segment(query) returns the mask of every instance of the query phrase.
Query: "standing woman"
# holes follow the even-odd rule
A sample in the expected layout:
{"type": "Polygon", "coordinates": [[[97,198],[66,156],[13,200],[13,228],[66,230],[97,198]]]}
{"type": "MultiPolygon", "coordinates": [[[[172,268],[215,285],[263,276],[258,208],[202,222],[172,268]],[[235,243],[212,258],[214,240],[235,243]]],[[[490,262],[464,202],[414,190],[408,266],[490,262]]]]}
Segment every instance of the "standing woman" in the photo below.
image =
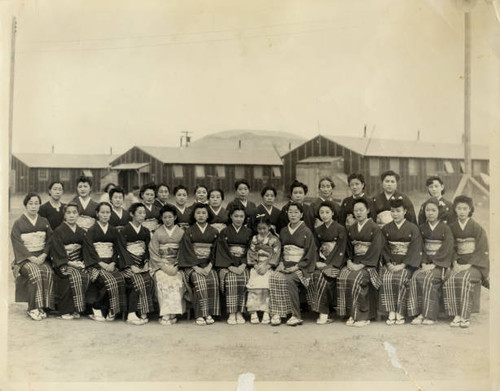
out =
{"type": "Polygon", "coordinates": [[[249,183],[246,179],[242,179],[236,181],[234,185],[236,196],[227,206],[228,211],[232,205],[238,205],[243,206],[245,211],[246,217],[245,225],[247,226],[251,225],[251,216],[254,216],[256,210],[256,206],[254,202],[247,200],[250,192],[250,187],[249,183]]]}
{"type": "Polygon", "coordinates": [[[92,200],[90,194],[91,194],[92,182],[90,178],[82,176],[77,179],[77,195],[72,201],[78,205],[79,216],[77,221],[77,225],[82,228],[86,231],[95,224],[95,211],[98,204],[92,200]]]}
{"type": "Polygon", "coordinates": [[[222,206],[222,202],[224,199],[224,192],[220,189],[212,189],[208,192],[209,202],[209,212],[211,220],[211,226],[215,228],[220,232],[227,226],[228,221],[228,217],[226,209],[222,206]]]}
{"type": "Polygon", "coordinates": [[[40,207],[38,214],[48,220],[52,230],[55,230],[64,220],[64,204],[60,201],[64,191],[64,187],[62,182],[56,182],[51,183],[48,188],[49,200],[40,207]]]}
{"type": "Polygon", "coordinates": [[[402,197],[406,211],[405,218],[412,223],[417,224],[416,216],[413,205],[409,198],[404,194],[397,191],[397,185],[400,179],[400,175],[391,170],[381,173],[382,187],[382,192],[376,195],[373,199],[373,203],[374,215],[372,216],[380,228],[384,225],[392,221],[390,202],[391,197],[396,197],[394,198],[402,197]]]}
{"type": "Polygon", "coordinates": [[[363,175],[357,173],[353,173],[348,176],[348,184],[351,191],[352,195],[344,199],[342,202],[340,209],[338,222],[347,228],[356,223],[353,213],[353,207],[356,200],[360,198],[363,198],[368,201],[369,205],[369,216],[375,219],[376,215],[374,211],[373,204],[372,200],[365,196],[365,179],[363,175]]]}
{"type": "Polygon", "coordinates": [[[154,206],[159,210],[165,205],[168,203],[168,199],[170,194],[170,189],[168,185],[164,183],[162,183],[157,186],[156,194],[156,198],[154,202],[154,206]]]}
{"type": "Polygon", "coordinates": [[[410,283],[410,291],[408,301],[408,315],[415,317],[411,323],[416,324],[433,325],[437,319],[439,312],[442,294],[442,286],[446,275],[452,263],[454,254],[454,242],[453,235],[448,225],[439,219],[440,214],[439,209],[439,199],[432,197],[424,203],[423,207],[426,221],[419,227],[423,241],[423,255],[421,268],[413,274],[410,283]]]}
{"type": "Polygon", "coordinates": [[[111,190],[117,186],[113,183],[107,183],[103,190],[103,194],[101,196],[99,200],[99,202],[110,202],[110,196],[109,194],[110,190],[111,190]]]}
{"type": "Polygon", "coordinates": [[[466,196],[457,196],[453,202],[453,209],[457,216],[458,220],[450,226],[455,241],[456,259],[453,263],[453,267],[450,275],[443,285],[444,306],[448,316],[455,316],[449,326],[466,328],[470,326],[470,316],[472,308],[472,296],[475,289],[481,289],[481,283],[489,287],[489,256],[488,243],[485,231],[472,217],[474,211],[473,200],[466,196]]]}
{"type": "Polygon", "coordinates": [[[153,182],[142,186],[139,194],[146,211],[146,216],[144,222],[141,224],[145,227],[152,233],[158,226],[159,210],[154,204],[156,192],[156,186],[153,182]]]}
{"type": "Polygon", "coordinates": [[[250,228],[243,226],[246,219],[246,215],[243,206],[233,204],[228,212],[232,223],[222,230],[217,241],[215,262],[215,266],[219,269],[219,273],[221,289],[225,296],[226,307],[228,315],[227,323],[231,325],[240,324],[244,324],[245,320],[242,314],[245,310],[246,304],[246,286],[249,277],[249,273],[247,267],[247,250],[252,237],[252,231],[250,228]]]}
{"type": "Polygon", "coordinates": [[[131,220],[120,232],[123,238],[131,263],[130,267],[125,268],[122,273],[125,279],[129,293],[128,298],[128,312],[127,323],[135,325],[145,325],[148,321],[147,314],[153,311],[153,303],[152,299],[153,289],[153,282],[149,273],[149,245],[151,237],[150,231],[142,225],[146,215],[146,211],[145,206],[141,203],[133,203],[129,209],[129,213],[131,220]]]}
{"type": "Polygon", "coordinates": [[[303,220],[308,228],[312,231],[314,228],[314,216],[312,211],[311,206],[307,205],[304,201],[308,191],[308,186],[305,184],[296,180],[295,180],[290,187],[290,200],[281,210],[280,215],[278,220],[278,224],[277,228],[279,233],[288,225],[289,221],[288,214],[288,207],[291,203],[295,203],[300,205],[303,212],[303,220]]]}
{"type": "Polygon", "coordinates": [[[262,217],[266,217],[270,222],[272,231],[277,235],[277,228],[280,215],[280,210],[273,205],[277,196],[277,191],[274,187],[270,186],[265,186],[261,191],[262,203],[256,207],[255,214],[251,216],[252,224],[252,228],[256,233],[257,229],[258,222],[262,217]]]}
{"type": "Polygon", "coordinates": [[[319,248],[319,255],[315,270],[312,279],[312,287],[311,291],[313,292],[312,310],[320,314],[316,323],[322,325],[329,322],[329,318],[330,310],[337,306],[336,299],[336,281],[341,269],[345,264],[345,253],[347,242],[347,236],[345,228],[334,220],[335,205],[328,201],[324,201],[319,205],[318,214],[322,221],[322,224],[315,228],[315,236],[317,244],[319,248]]]}
{"type": "Polygon", "coordinates": [[[311,208],[312,218],[314,222],[314,227],[319,226],[322,222],[318,214],[320,206],[323,202],[328,201],[334,208],[334,220],[338,222],[339,216],[340,206],[334,201],[333,196],[333,189],[335,188],[335,184],[333,180],[329,177],[324,177],[320,179],[318,186],[319,193],[319,197],[310,204],[311,208]]]}
{"type": "Polygon", "coordinates": [[[384,248],[382,254],[382,267],[380,273],[382,284],[380,288],[380,305],[383,310],[388,313],[388,318],[386,322],[389,325],[403,325],[405,321],[408,287],[412,272],[420,266],[422,257],[422,241],[418,227],[405,219],[406,211],[402,197],[390,199],[391,211],[391,216],[393,221],[382,227],[382,233],[385,240],[384,248]]]}
{"type": "Polygon", "coordinates": [[[90,281],[89,275],[85,270],[85,265],[82,251],[85,235],[85,231],[76,224],[79,214],[77,204],[71,202],[64,206],[64,223],[55,229],[52,237],[51,246],[51,255],[54,268],[69,279],[67,284],[56,278],[56,289],[58,298],[57,303],[57,309],[62,313],[61,318],[67,320],[80,318],[80,314],[84,312],[86,308],[85,297],[90,281]]]}
{"type": "Polygon", "coordinates": [[[99,203],[96,209],[97,223],[88,230],[85,237],[83,250],[85,266],[89,269],[91,281],[98,289],[98,293],[92,304],[93,314],[88,316],[95,321],[114,321],[116,314],[127,310],[125,283],[124,278],[120,271],[131,265],[131,261],[128,255],[121,237],[117,229],[109,224],[109,220],[111,215],[111,206],[107,203],[99,203]],[[108,312],[105,318],[104,312],[108,312]]]}
{"type": "Polygon", "coordinates": [[[11,240],[15,258],[11,268],[16,278],[16,302],[28,302],[28,315],[34,320],[39,321],[47,317],[44,309],[54,309],[53,274],[52,268],[46,259],[49,253],[50,243],[52,232],[48,220],[38,215],[41,202],[40,196],[35,193],[28,193],[22,202],[26,209],[25,213],[14,222],[11,233],[11,240]]]}
{"type": "Polygon", "coordinates": [[[109,223],[120,231],[127,225],[130,220],[130,214],[125,210],[123,206],[125,195],[123,188],[119,187],[115,187],[110,190],[109,194],[111,201],[111,215],[109,223]]]}
{"type": "Polygon", "coordinates": [[[214,323],[213,315],[220,315],[219,290],[219,282],[218,277],[213,267],[215,251],[215,244],[219,234],[217,230],[209,225],[209,220],[208,205],[200,203],[193,204],[191,219],[192,225],[187,229],[182,239],[178,255],[179,267],[183,269],[187,280],[194,292],[193,296],[195,317],[197,325],[209,325],[214,323]]]}
{"type": "Polygon", "coordinates": [[[383,238],[380,228],[372,219],[368,218],[369,204],[363,197],[355,201],[353,211],[356,224],[351,225],[347,231],[348,236],[347,251],[347,265],[341,271],[337,280],[338,316],[350,316],[345,325],[350,326],[362,327],[370,324],[370,319],[376,317],[377,305],[375,292],[371,288],[379,289],[381,281],[377,271],[377,267],[383,247],[383,238]]]}
{"type": "Polygon", "coordinates": [[[196,184],[194,191],[194,195],[195,199],[193,204],[191,207],[196,203],[199,203],[208,204],[208,189],[205,185],[201,184],[197,185],[196,184]]]}
{"type": "Polygon", "coordinates": [[[186,187],[182,185],[179,185],[174,188],[174,192],[176,213],[177,219],[176,218],[177,223],[181,228],[185,230],[189,227],[190,223],[190,213],[191,211],[186,205],[188,197],[188,191],[186,187]]]}
{"type": "Polygon", "coordinates": [[[179,270],[177,257],[181,240],[184,234],[184,230],[175,224],[177,216],[177,209],[172,205],[166,204],[160,211],[162,224],[154,233],[151,239],[149,247],[150,257],[150,272],[156,283],[156,292],[158,301],[160,308],[160,314],[159,323],[162,325],[171,325],[177,322],[176,315],[185,313],[185,303],[184,296],[186,288],[182,272],[179,270]]]}
{"type": "MultiPolygon", "coordinates": [[[[439,202],[439,220],[443,221],[444,223],[449,225],[456,221],[456,216],[453,211],[453,207],[452,203],[443,197],[445,190],[444,183],[442,179],[438,176],[432,176],[426,179],[426,184],[427,190],[430,196],[436,198],[439,202]]],[[[424,209],[424,205],[426,205],[426,202],[424,202],[421,207],[418,216],[418,220],[419,226],[426,222],[426,217],[424,209]]]]}
{"type": "Polygon", "coordinates": [[[310,281],[310,275],[314,271],[317,255],[317,251],[312,232],[305,224],[302,219],[304,214],[303,205],[292,201],[287,205],[288,225],[281,230],[280,235],[280,239],[282,246],[282,259],[269,281],[270,291],[270,299],[271,325],[276,326],[281,323],[281,318],[291,314],[287,322],[288,325],[293,326],[302,324],[300,308],[299,288],[301,285],[308,289],[310,281]]]}

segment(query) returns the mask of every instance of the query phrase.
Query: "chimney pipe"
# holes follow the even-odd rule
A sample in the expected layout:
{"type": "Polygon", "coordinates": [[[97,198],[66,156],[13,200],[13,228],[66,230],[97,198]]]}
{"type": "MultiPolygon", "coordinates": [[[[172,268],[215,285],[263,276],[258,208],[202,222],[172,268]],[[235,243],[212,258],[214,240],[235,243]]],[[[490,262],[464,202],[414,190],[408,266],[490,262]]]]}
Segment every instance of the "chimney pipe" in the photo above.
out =
{"type": "Polygon", "coordinates": [[[367,134],[367,126],[365,123],[364,128],[364,134],[363,132],[364,136],[362,137],[366,138],[367,134]]]}
{"type": "Polygon", "coordinates": [[[112,147],[110,147],[110,157],[113,153],[112,152],[112,147]]]}
{"type": "Polygon", "coordinates": [[[420,141],[420,130],[418,130],[417,133],[417,141],[420,141]]]}
{"type": "Polygon", "coordinates": [[[289,151],[291,151],[291,148],[292,144],[293,143],[289,142],[289,151]]]}
{"type": "Polygon", "coordinates": [[[240,152],[241,150],[242,142],[240,138],[238,141],[238,148],[240,152]]]}
{"type": "Polygon", "coordinates": [[[53,155],[55,151],[55,147],[53,143],[52,148],[52,153],[53,155]]]}

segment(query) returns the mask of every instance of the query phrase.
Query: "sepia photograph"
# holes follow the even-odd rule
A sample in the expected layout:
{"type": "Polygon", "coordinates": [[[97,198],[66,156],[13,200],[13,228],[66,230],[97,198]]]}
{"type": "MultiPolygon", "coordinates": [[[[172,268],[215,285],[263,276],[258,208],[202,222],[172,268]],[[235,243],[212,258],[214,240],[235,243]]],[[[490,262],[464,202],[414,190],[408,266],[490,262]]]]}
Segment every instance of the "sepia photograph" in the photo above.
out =
{"type": "Polygon", "coordinates": [[[494,260],[498,251],[498,155],[500,148],[500,0],[394,0],[232,1],[0,0],[0,90],[2,246],[1,390],[175,389],[256,390],[496,390],[500,385],[498,268],[494,260]]]}

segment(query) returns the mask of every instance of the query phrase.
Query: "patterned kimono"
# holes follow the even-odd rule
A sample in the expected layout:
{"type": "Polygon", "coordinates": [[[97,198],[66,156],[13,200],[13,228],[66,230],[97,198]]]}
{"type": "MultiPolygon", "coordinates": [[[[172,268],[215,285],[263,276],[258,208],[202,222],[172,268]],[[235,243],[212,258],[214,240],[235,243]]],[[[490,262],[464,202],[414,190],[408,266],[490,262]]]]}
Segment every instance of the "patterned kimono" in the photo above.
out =
{"type": "Polygon", "coordinates": [[[113,208],[111,208],[111,214],[109,222],[109,224],[117,228],[118,231],[121,231],[128,223],[131,220],[129,212],[123,208],[121,210],[121,215],[119,215],[119,211],[113,208]]]}
{"type": "Polygon", "coordinates": [[[385,243],[382,253],[383,264],[380,271],[382,282],[380,290],[380,306],[383,311],[387,312],[396,312],[404,316],[406,313],[407,295],[410,279],[413,271],[420,266],[422,258],[422,241],[419,228],[414,224],[405,220],[399,228],[394,221],[391,222],[382,227],[382,233],[385,239],[385,243]],[[391,272],[387,266],[388,264],[397,265],[403,264],[406,266],[402,270],[391,272]]]}
{"type": "MultiPolygon", "coordinates": [[[[373,198],[373,214],[372,219],[378,224],[380,228],[393,220],[390,213],[391,208],[389,200],[383,191],[373,198]]],[[[407,211],[405,215],[406,220],[417,225],[417,221],[413,205],[411,201],[405,194],[395,191],[392,196],[397,197],[403,197],[404,207],[407,211]]]]}
{"type": "Polygon", "coordinates": [[[334,213],[333,220],[337,222],[339,221],[340,211],[340,207],[337,202],[334,201],[332,197],[325,199],[321,198],[323,197],[319,197],[312,202],[311,201],[310,208],[310,213],[313,215],[309,218],[314,222],[314,228],[319,226],[323,223],[319,217],[319,211],[321,203],[327,201],[333,205],[334,209],[334,213]]]}
{"type": "MultiPolygon", "coordinates": [[[[451,202],[442,197],[439,200],[439,220],[449,225],[455,222],[458,219],[453,211],[453,206],[451,202]]],[[[418,222],[420,226],[426,222],[425,212],[424,208],[425,202],[421,206],[418,216],[418,222]]]]}
{"type": "Polygon", "coordinates": [[[98,292],[97,297],[91,300],[94,309],[109,309],[115,314],[122,312],[127,310],[125,279],[120,271],[133,264],[127,253],[123,239],[116,228],[108,224],[106,232],[104,232],[100,224],[97,223],[89,229],[85,237],[83,251],[84,261],[89,270],[92,284],[97,288],[98,292]],[[110,263],[115,262],[115,270],[111,272],[104,270],[99,264],[99,262],[110,263]]]}
{"type": "Polygon", "coordinates": [[[68,265],[68,261],[76,261],[83,262],[83,244],[85,236],[85,231],[77,225],[75,231],[67,224],[63,222],[53,233],[51,244],[51,254],[53,265],[55,270],[59,271],[63,278],[55,276],[57,298],[56,302],[57,308],[62,314],[69,314],[74,312],[81,313],[85,311],[85,297],[90,281],[89,273],[84,269],[79,268],[68,265]]]}
{"type": "Polygon", "coordinates": [[[219,234],[217,230],[209,225],[206,225],[203,230],[196,222],[186,230],[181,242],[178,255],[179,267],[183,268],[185,273],[186,279],[194,291],[193,298],[195,317],[206,317],[210,315],[220,315],[219,290],[219,282],[217,274],[213,268],[210,271],[207,276],[195,272],[193,267],[198,266],[203,268],[214,262],[215,254],[215,244],[219,234]]]}
{"type": "Polygon", "coordinates": [[[234,273],[229,270],[229,266],[233,266],[237,267],[247,263],[247,251],[249,243],[252,237],[252,231],[249,227],[241,226],[238,231],[232,224],[223,229],[217,240],[215,259],[215,265],[219,270],[219,275],[221,290],[225,294],[226,308],[228,314],[240,312],[244,312],[246,304],[246,286],[249,276],[249,272],[247,268],[239,275],[234,273]]]}
{"type": "MultiPolygon", "coordinates": [[[[303,220],[306,225],[312,232],[314,229],[314,213],[310,205],[303,203],[303,220]]],[[[288,206],[290,202],[283,206],[280,212],[277,229],[280,234],[283,228],[287,227],[289,221],[287,212],[288,206]]]]}
{"type": "MultiPolygon", "coordinates": [[[[284,273],[276,271],[272,274],[269,281],[270,291],[270,310],[271,314],[284,317],[291,313],[294,316],[300,318],[301,315],[300,310],[299,286],[309,287],[311,273],[314,271],[317,257],[317,251],[312,232],[302,221],[299,226],[292,230],[289,225],[281,230],[280,239],[282,246],[281,258],[286,269],[297,265],[299,269],[291,273],[284,273]]],[[[308,302],[312,301],[308,290],[308,302]]]]}
{"type": "Polygon", "coordinates": [[[339,316],[350,316],[356,321],[368,320],[375,317],[377,313],[376,293],[372,288],[378,289],[381,285],[381,281],[376,269],[378,264],[383,247],[384,241],[380,228],[372,219],[368,219],[360,229],[358,223],[351,225],[348,230],[347,257],[355,264],[362,264],[366,266],[358,271],[351,271],[346,267],[342,268],[337,279],[337,304],[338,302],[337,312],[339,316]]]}
{"type": "Polygon", "coordinates": [[[315,237],[319,251],[318,262],[326,263],[327,266],[321,270],[317,269],[313,272],[311,288],[312,296],[312,310],[316,312],[326,314],[330,313],[330,309],[336,307],[336,280],[339,274],[340,270],[345,264],[345,254],[347,242],[347,234],[345,228],[333,220],[328,228],[324,223],[315,229],[315,237]]]}
{"type": "Polygon", "coordinates": [[[257,221],[259,217],[263,215],[270,219],[271,225],[271,229],[277,236],[277,228],[280,214],[280,210],[273,205],[269,211],[262,203],[256,207],[255,212],[253,216],[251,216],[251,226],[255,233],[257,229],[257,221]]]}
{"type": "Polygon", "coordinates": [[[50,226],[53,231],[60,225],[64,222],[64,204],[62,202],[58,208],[53,207],[51,203],[48,201],[41,205],[38,214],[42,217],[46,218],[49,222],[50,226]]]}
{"type": "Polygon", "coordinates": [[[48,220],[38,215],[34,223],[24,214],[14,222],[11,233],[11,240],[15,258],[12,264],[12,268],[16,279],[16,302],[28,302],[28,311],[40,308],[47,308],[54,309],[54,292],[53,288],[54,282],[53,275],[53,271],[47,259],[43,264],[38,265],[28,260],[29,256],[40,256],[42,253],[49,254],[50,243],[52,232],[48,220]]]}
{"type": "Polygon", "coordinates": [[[78,208],[79,216],[77,221],[77,225],[86,231],[95,224],[96,210],[98,203],[94,201],[90,198],[87,205],[84,207],[80,198],[81,197],[77,196],[71,201],[77,204],[78,208]]]}
{"type": "Polygon", "coordinates": [[[171,275],[162,270],[162,266],[177,266],[178,262],[177,257],[181,240],[184,234],[184,230],[176,225],[169,231],[163,224],[155,232],[152,237],[149,245],[150,259],[150,273],[154,277],[156,284],[156,293],[160,309],[160,317],[172,314],[183,314],[186,308],[185,303],[184,296],[186,292],[186,286],[183,273],[179,271],[171,275]]]}
{"type": "Polygon", "coordinates": [[[452,269],[449,277],[445,282],[443,286],[443,293],[445,310],[449,316],[460,316],[465,319],[469,319],[472,307],[472,295],[475,289],[481,289],[481,282],[488,282],[489,268],[489,256],[488,243],[485,231],[475,220],[469,218],[463,230],[458,220],[450,226],[455,242],[456,260],[459,265],[471,264],[471,268],[459,272],[456,268],[452,269]]]}
{"type": "Polygon", "coordinates": [[[216,229],[220,233],[227,226],[228,222],[228,217],[227,212],[225,208],[221,206],[217,211],[213,209],[209,206],[208,211],[209,209],[209,215],[211,216],[210,225],[216,229]]]}
{"type": "Polygon", "coordinates": [[[146,220],[141,224],[146,228],[152,233],[153,232],[158,228],[159,224],[158,220],[159,216],[159,210],[156,206],[152,205],[149,206],[145,204],[146,216],[146,220]]]}
{"type": "Polygon", "coordinates": [[[410,290],[407,307],[408,315],[413,316],[421,315],[427,319],[436,320],[439,312],[442,294],[442,286],[445,279],[449,272],[454,256],[454,241],[452,233],[448,225],[440,220],[433,229],[427,221],[419,226],[423,243],[423,264],[435,264],[434,268],[430,270],[419,269],[413,275],[410,282],[410,290]]]}
{"type": "Polygon", "coordinates": [[[237,205],[242,206],[245,210],[246,217],[245,224],[247,227],[251,227],[252,220],[252,216],[254,216],[256,211],[256,207],[255,203],[252,202],[247,200],[246,205],[238,198],[236,198],[229,202],[226,208],[226,210],[230,210],[233,204],[237,205]]]}
{"type": "Polygon", "coordinates": [[[134,273],[130,268],[126,268],[122,273],[125,279],[126,284],[129,291],[128,300],[128,311],[129,313],[138,311],[142,316],[154,310],[152,301],[153,289],[153,282],[148,270],[149,262],[149,246],[151,235],[148,229],[141,225],[137,231],[135,226],[130,221],[120,232],[123,238],[129,257],[133,262],[132,264],[145,271],[138,273],[134,273]]]}
{"type": "Polygon", "coordinates": [[[369,213],[368,217],[370,217],[375,220],[376,214],[373,203],[373,198],[367,197],[364,193],[359,197],[354,198],[352,195],[344,199],[340,207],[339,216],[338,222],[347,228],[355,223],[353,215],[353,211],[354,205],[357,199],[362,198],[368,201],[369,207],[369,213]]]}
{"type": "Polygon", "coordinates": [[[269,304],[270,300],[269,289],[269,280],[272,273],[271,267],[277,267],[281,251],[281,243],[278,237],[269,232],[264,238],[259,235],[255,235],[252,239],[247,254],[247,264],[251,267],[250,272],[250,276],[247,285],[247,310],[250,312],[260,311],[269,312],[269,304]],[[255,266],[267,271],[263,274],[259,274],[255,268],[255,266]]]}

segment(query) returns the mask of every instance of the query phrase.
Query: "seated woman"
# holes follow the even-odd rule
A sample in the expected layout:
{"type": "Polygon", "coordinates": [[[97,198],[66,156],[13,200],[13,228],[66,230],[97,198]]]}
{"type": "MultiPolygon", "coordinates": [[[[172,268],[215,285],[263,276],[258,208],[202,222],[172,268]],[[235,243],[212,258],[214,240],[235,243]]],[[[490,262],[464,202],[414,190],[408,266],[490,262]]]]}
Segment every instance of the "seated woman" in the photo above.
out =
{"type": "Polygon", "coordinates": [[[335,221],[333,219],[335,211],[335,205],[328,201],[324,201],[319,205],[318,214],[322,221],[322,224],[315,228],[315,236],[319,251],[318,263],[316,261],[316,269],[313,274],[312,283],[312,310],[320,314],[316,322],[319,326],[330,322],[329,317],[330,311],[337,306],[336,289],[336,281],[341,268],[345,265],[345,253],[347,242],[347,236],[345,228],[335,221]]]}
{"type": "Polygon", "coordinates": [[[251,218],[251,227],[256,233],[257,229],[257,225],[259,220],[259,216],[266,216],[269,220],[271,225],[271,229],[273,233],[277,235],[277,227],[280,214],[280,209],[273,205],[277,196],[277,191],[274,187],[270,186],[265,186],[261,191],[262,203],[256,207],[254,214],[251,218]]]}
{"type": "Polygon", "coordinates": [[[156,293],[160,309],[160,314],[159,323],[162,325],[171,325],[177,322],[177,315],[185,313],[186,309],[184,297],[186,289],[183,273],[179,270],[177,257],[180,243],[184,234],[184,230],[175,224],[177,217],[177,210],[175,206],[167,204],[161,208],[160,213],[162,224],[154,233],[149,244],[150,260],[150,272],[154,279],[156,284],[156,293]]]}
{"type": "Polygon", "coordinates": [[[390,198],[391,212],[391,216],[393,221],[382,227],[382,232],[385,242],[382,254],[382,267],[380,271],[382,282],[380,289],[380,308],[388,314],[388,318],[386,322],[389,325],[399,325],[404,324],[405,320],[408,288],[410,278],[414,270],[420,266],[422,255],[422,241],[418,227],[405,219],[406,210],[404,206],[404,202],[402,197],[390,198]]]}
{"type": "Polygon", "coordinates": [[[132,264],[128,255],[122,238],[117,229],[109,224],[109,220],[111,215],[111,206],[107,203],[99,203],[96,209],[97,223],[88,230],[85,237],[83,251],[85,264],[89,271],[91,281],[98,290],[97,297],[91,301],[93,312],[89,317],[93,320],[98,321],[114,321],[117,314],[127,310],[127,305],[125,283],[124,276],[119,272],[132,264]],[[107,317],[104,316],[107,311],[107,317]]]}
{"type": "Polygon", "coordinates": [[[222,202],[224,199],[224,192],[220,189],[211,189],[208,193],[209,212],[211,220],[210,225],[215,228],[220,232],[227,226],[228,220],[228,215],[226,209],[222,206],[222,202]]]}
{"type": "Polygon", "coordinates": [[[61,198],[64,192],[64,186],[62,182],[55,181],[50,184],[48,188],[49,200],[40,207],[38,214],[48,220],[52,230],[55,230],[58,226],[62,224],[64,220],[64,210],[63,212],[64,205],[61,201],[61,198]]]}
{"type": "Polygon", "coordinates": [[[219,234],[217,230],[209,225],[209,218],[208,205],[200,203],[195,203],[192,210],[191,221],[192,225],[187,229],[181,241],[178,257],[179,263],[179,267],[182,268],[188,282],[193,291],[193,298],[194,310],[196,319],[195,323],[200,326],[213,324],[216,321],[211,317],[220,315],[219,291],[219,279],[213,267],[215,255],[215,244],[219,234]]]}
{"type": "Polygon", "coordinates": [[[135,325],[145,325],[148,321],[147,314],[153,311],[153,303],[152,299],[153,289],[153,282],[149,273],[149,245],[151,237],[150,231],[142,225],[146,215],[146,207],[141,203],[134,203],[130,207],[128,212],[132,220],[120,231],[122,237],[129,257],[132,262],[130,267],[125,268],[122,272],[129,291],[128,300],[128,312],[127,323],[135,325]]]}
{"type": "Polygon", "coordinates": [[[421,324],[428,325],[434,324],[437,319],[439,312],[442,295],[442,286],[449,269],[452,263],[454,254],[454,241],[452,233],[448,225],[439,219],[439,199],[432,197],[424,203],[423,207],[425,215],[425,222],[419,226],[423,243],[423,255],[421,269],[417,270],[413,275],[410,282],[410,289],[407,308],[409,316],[415,316],[411,323],[415,325],[421,324]]]}
{"type": "Polygon", "coordinates": [[[356,199],[353,210],[356,224],[351,225],[348,230],[347,259],[347,265],[340,272],[337,282],[337,293],[338,301],[337,312],[339,316],[350,316],[345,325],[349,326],[362,327],[368,325],[371,319],[376,317],[376,299],[373,295],[374,291],[370,289],[370,285],[375,289],[380,288],[381,282],[377,269],[384,242],[380,228],[368,215],[369,211],[369,203],[364,198],[356,199]]]}
{"type": "Polygon", "coordinates": [[[449,326],[466,328],[470,326],[470,317],[472,306],[472,296],[475,289],[480,289],[482,284],[489,287],[489,256],[488,243],[485,231],[472,217],[474,210],[472,198],[465,196],[457,196],[453,202],[453,207],[458,219],[455,223],[451,224],[450,228],[454,237],[456,256],[449,278],[444,283],[443,288],[444,304],[447,314],[454,317],[449,326]]]}
{"type": "Polygon", "coordinates": [[[281,323],[281,317],[286,317],[289,313],[292,316],[287,320],[287,325],[294,326],[302,324],[300,307],[299,288],[301,286],[308,288],[311,274],[314,270],[317,256],[317,251],[312,232],[305,224],[303,220],[304,210],[301,204],[292,201],[287,206],[288,225],[281,230],[280,235],[280,239],[282,246],[282,260],[270,278],[269,282],[270,290],[270,297],[271,325],[276,326],[281,323]]]}
{"type": "Polygon", "coordinates": [[[240,324],[244,324],[245,320],[242,314],[245,310],[246,304],[246,286],[249,275],[248,269],[246,268],[247,258],[247,249],[252,236],[252,230],[242,225],[246,222],[246,216],[244,206],[233,204],[228,212],[231,224],[222,230],[217,240],[215,260],[215,267],[219,270],[219,275],[221,288],[225,296],[226,308],[228,315],[227,323],[231,325],[240,324]]]}
{"type": "Polygon", "coordinates": [[[53,271],[47,259],[49,252],[52,233],[48,220],[38,215],[41,202],[40,196],[35,193],[28,193],[24,199],[25,213],[14,222],[11,232],[11,239],[15,259],[12,264],[12,268],[16,281],[16,302],[28,302],[28,315],[34,320],[39,321],[47,317],[45,309],[54,309],[53,271]]]}
{"type": "Polygon", "coordinates": [[[95,211],[98,204],[94,201],[91,198],[92,181],[89,177],[82,176],[77,179],[77,195],[72,201],[78,205],[79,216],[77,221],[77,225],[86,231],[95,224],[95,211]]]}
{"type": "Polygon", "coordinates": [[[80,318],[80,314],[84,312],[86,308],[85,297],[90,281],[89,274],[86,272],[83,257],[82,249],[85,236],[85,231],[76,224],[79,215],[78,211],[78,207],[76,203],[71,202],[64,206],[64,222],[54,231],[51,242],[51,255],[54,269],[59,271],[63,276],[67,276],[69,284],[56,277],[56,289],[58,298],[57,303],[57,309],[62,313],[61,318],[67,320],[80,318]]]}
{"type": "Polygon", "coordinates": [[[131,218],[129,213],[124,209],[124,205],[125,191],[120,187],[116,187],[111,189],[109,193],[110,201],[112,207],[111,210],[111,215],[109,223],[120,231],[127,225],[131,218]]]}
{"type": "MultiPolygon", "coordinates": [[[[443,195],[445,193],[445,189],[443,180],[438,176],[432,176],[426,179],[426,184],[427,190],[430,196],[437,199],[439,203],[439,220],[449,225],[456,221],[456,216],[453,211],[453,207],[451,202],[444,198],[443,195]]],[[[421,225],[426,222],[426,217],[424,209],[425,201],[421,207],[418,216],[418,224],[421,225]]]]}

